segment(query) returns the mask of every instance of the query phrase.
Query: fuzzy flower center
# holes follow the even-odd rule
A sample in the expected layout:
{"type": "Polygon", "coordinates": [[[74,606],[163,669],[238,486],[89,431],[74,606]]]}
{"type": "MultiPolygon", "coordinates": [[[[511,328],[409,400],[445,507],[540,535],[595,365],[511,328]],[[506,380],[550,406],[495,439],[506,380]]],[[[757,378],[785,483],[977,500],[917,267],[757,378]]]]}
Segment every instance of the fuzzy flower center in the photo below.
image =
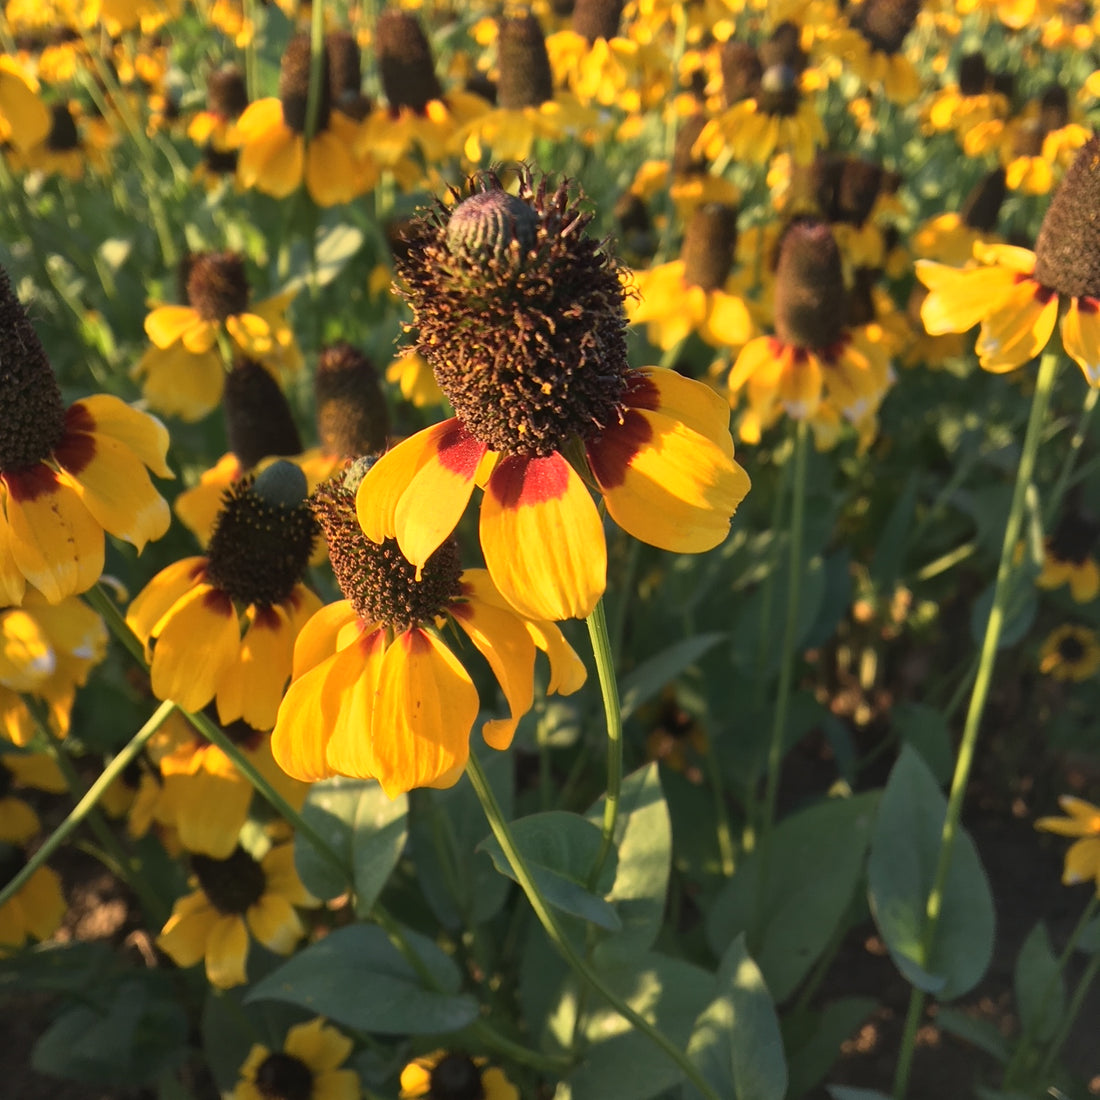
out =
{"type": "Polygon", "coordinates": [[[385,448],[389,424],[388,410],[374,365],[366,355],[345,341],[322,348],[314,380],[319,443],[325,454],[348,458],[380,452],[385,448]]]}
{"type": "Polygon", "coordinates": [[[433,1100],[484,1100],[485,1094],[480,1072],[472,1060],[464,1054],[449,1053],[438,1062],[430,1074],[430,1095],[433,1100]]]}
{"type": "Polygon", "coordinates": [[[254,1081],[256,1089],[265,1100],[309,1100],[313,1095],[314,1075],[310,1068],[298,1058],[283,1052],[275,1052],[268,1055],[256,1070],[254,1081]]]}
{"type": "Polygon", "coordinates": [[[1041,284],[1069,297],[1100,298],[1100,138],[1094,136],[1080,149],[1047,210],[1037,239],[1035,277],[1041,284]]]}
{"type": "Polygon", "coordinates": [[[394,258],[401,291],[413,309],[418,351],[431,363],[437,380],[465,427],[490,449],[510,455],[545,456],[562,449],[572,438],[586,439],[619,420],[627,367],[622,287],[617,263],[603,243],[585,234],[592,217],[573,202],[565,183],[549,194],[544,179],[536,187],[529,172],[521,170],[518,194],[507,195],[498,176],[489,172],[469,181],[469,195],[451,211],[441,204],[405,229],[406,252],[394,258]]]}
{"type": "Polygon", "coordinates": [[[223,324],[229,317],[244,313],[248,308],[250,293],[243,255],[232,252],[194,254],[188,261],[186,288],[188,302],[203,320],[223,324]]]}
{"type": "Polygon", "coordinates": [[[198,879],[201,888],[213,906],[224,915],[242,915],[263,896],[266,886],[266,876],[261,864],[239,845],[228,858],[221,860],[199,854],[192,855],[192,868],[198,879]]]}
{"type": "Polygon", "coordinates": [[[243,468],[248,470],[266,456],[287,456],[300,454],[303,449],[299,432],[287,399],[278,383],[269,371],[255,360],[239,357],[226,377],[223,398],[223,407],[230,450],[237,456],[243,468]]]}
{"type": "Polygon", "coordinates": [[[1073,665],[1081,661],[1085,654],[1085,647],[1077,636],[1072,634],[1062,637],[1058,644],[1058,652],[1060,657],[1066,664],[1073,665]]]}
{"type": "Polygon", "coordinates": [[[840,339],[845,320],[846,300],[840,253],[829,225],[816,222],[796,222],[790,226],[781,243],[775,283],[775,327],[777,336],[787,345],[817,350],[830,347],[840,339]]]}

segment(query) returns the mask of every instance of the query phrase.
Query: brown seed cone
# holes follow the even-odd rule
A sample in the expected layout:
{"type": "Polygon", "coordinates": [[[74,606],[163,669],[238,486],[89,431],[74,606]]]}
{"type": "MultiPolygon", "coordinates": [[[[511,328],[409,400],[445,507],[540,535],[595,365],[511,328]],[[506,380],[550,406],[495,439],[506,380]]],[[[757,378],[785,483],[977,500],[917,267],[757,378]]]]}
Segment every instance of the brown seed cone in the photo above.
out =
{"type": "MultiPolygon", "coordinates": [[[[309,33],[299,33],[292,36],[287,45],[281,63],[278,93],[283,106],[283,114],[286,125],[296,133],[302,134],[306,130],[311,66],[311,43],[309,33]]],[[[327,128],[332,104],[331,80],[328,53],[323,51],[321,90],[315,131],[320,132],[327,128]]]]}
{"type": "Polygon", "coordinates": [[[723,81],[723,94],[725,103],[728,107],[749,98],[754,98],[758,93],[764,70],[763,64],[755,48],[748,43],[729,39],[722,47],[720,58],[720,65],[723,81]]]}
{"type": "Polygon", "coordinates": [[[706,124],[707,118],[703,111],[685,117],[677,131],[672,160],[672,171],[674,176],[681,177],[706,173],[708,164],[706,156],[696,156],[693,151],[694,146],[706,124]]]}
{"type": "Polygon", "coordinates": [[[1035,247],[1036,256],[1035,277],[1040,283],[1070,297],[1100,298],[1100,138],[1094,135],[1078,152],[1051,202],[1043,221],[1035,247]]]}
{"type": "Polygon", "coordinates": [[[224,323],[227,318],[246,312],[249,302],[250,290],[246,274],[244,257],[238,253],[227,251],[219,253],[205,252],[190,255],[184,262],[186,273],[186,295],[189,303],[203,320],[224,323]]]}
{"type": "Polygon", "coordinates": [[[65,412],[59,387],[42,344],[24,308],[16,296],[6,272],[0,267],[0,426],[0,472],[17,471],[37,464],[50,455],[64,434],[65,412]]]}
{"type": "Polygon", "coordinates": [[[325,48],[328,60],[330,77],[330,91],[334,105],[339,105],[345,98],[354,99],[361,94],[362,76],[361,57],[358,43],[353,35],[346,31],[334,31],[325,36],[325,48]]]}
{"type": "Polygon", "coordinates": [[[984,56],[981,52],[967,53],[960,59],[958,73],[958,84],[961,94],[965,96],[974,96],[984,93],[987,87],[990,77],[984,56]]]}
{"type": "Polygon", "coordinates": [[[777,27],[768,40],[759,46],[759,55],[765,69],[775,65],[785,65],[797,74],[801,74],[807,66],[808,58],[801,46],[801,32],[799,27],[790,21],[784,21],[777,27]]]}
{"type": "Polygon", "coordinates": [[[543,33],[537,17],[530,12],[518,15],[501,17],[498,23],[499,28],[498,39],[499,77],[496,94],[499,107],[509,110],[518,110],[530,106],[538,106],[553,98],[553,82],[550,62],[543,33]]]}
{"type": "Polygon", "coordinates": [[[1004,167],[998,166],[983,177],[969,193],[960,211],[963,223],[973,229],[990,234],[996,227],[1001,207],[1006,195],[1006,175],[1004,167]]]}
{"type": "Polygon", "coordinates": [[[824,349],[834,344],[842,333],[846,314],[846,297],[840,253],[831,230],[826,223],[806,221],[792,223],[784,234],[780,247],[775,279],[775,328],[777,336],[787,345],[812,349],[824,349]]]}
{"type": "Polygon", "coordinates": [[[374,365],[367,356],[346,342],[339,342],[323,349],[319,357],[314,381],[319,443],[326,454],[346,458],[378,453],[385,449],[389,423],[388,409],[374,365]]]}
{"type": "Polygon", "coordinates": [[[687,225],[680,257],[684,262],[684,279],[687,284],[701,287],[705,292],[722,288],[732,269],[737,240],[737,208],[716,202],[697,207],[687,225]]]}
{"type": "Polygon", "coordinates": [[[866,0],[853,12],[852,23],[875,50],[891,56],[899,52],[906,36],[912,28],[920,11],[920,0],[866,0]]]}
{"type": "Polygon", "coordinates": [[[391,109],[406,108],[423,115],[429,102],[442,98],[442,88],[435,73],[433,56],[429,42],[418,19],[408,12],[387,7],[378,17],[375,36],[375,47],[383,89],[391,109]]]}
{"type": "Polygon", "coordinates": [[[770,115],[781,117],[790,117],[796,114],[801,100],[797,74],[786,65],[773,65],[764,71],[756,97],[762,111],[770,115]]]}
{"type": "Polygon", "coordinates": [[[248,95],[244,76],[238,66],[227,64],[213,71],[208,75],[206,85],[207,110],[229,119],[237,118],[248,105],[248,95]]]}
{"type": "Polygon", "coordinates": [[[619,34],[624,0],[575,0],[572,16],[572,29],[591,43],[600,37],[609,41],[619,34]]]}
{"type": "Polygon", "coordinates": [[[79,147],[79,134],[75,120],[68,105],[64,103],[56,103],[51,108],[51,127],[46,139],[46,146],[50,151],[59,153],[72,151],[79,147]]]}
{"type": "Polygon", "coordinates": [[[298,455],[303,450],[301,440],[288,402],[279,384],[267,369],[254,360],[242,358],[237,360],[226,378],[223,405],[230,450],[235,454],[245,469],[249,469],[265,457],[298,455]]]}

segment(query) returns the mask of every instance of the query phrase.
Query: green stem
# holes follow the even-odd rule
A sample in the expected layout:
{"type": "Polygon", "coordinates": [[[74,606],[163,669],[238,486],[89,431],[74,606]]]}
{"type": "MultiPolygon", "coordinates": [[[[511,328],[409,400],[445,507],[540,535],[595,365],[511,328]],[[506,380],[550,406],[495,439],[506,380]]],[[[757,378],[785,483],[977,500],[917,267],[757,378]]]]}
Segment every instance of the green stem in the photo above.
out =
{"type": "Polygon", "coordinates": [[[24,866],[0,891],[0,907],[7,903],[26,883],[34,873],[84,821],[106,791],[143,749],[146,743],[172,713],[175,704],[162,703],[150,718],[119,753],[112,760],[65,819],[33,854],[24,866]]]}
{"type": "Polygon", "coordinates": [[[521,853],[516,845],[487,779],[475,755],[471,753],[467,764],[466,773],[474,788],[493,833],[511,867],[516,879],[552,943],[578,977],[617,1012],[669,1056],[706,1100],[720,1099],[687,1055],[653,1025],[608,987],[601,976],[578,954],[561,929],[554,914],[541,894],[521,853]]]}
{"type": "Polygon", "coordinates": [[[588,879],[589,888],[594,890],[612,847],[618,817],[623,766],[623,740],[622,717],[614,666],[602,597],[586,620],[602,693],[608,737],[607,766],[607,785],[604,808],[601,845],[588,879]]]}
{"type": "Polygon", "coordinates": [[[1066,1040],[1079,1013],[1093,981],[1100,970],[1100,951],[1095,951],[1075,989],[1057,1032],[1046,1052],[1037,1076],[1040,1081],[1045,1079],[1066,1040]]]}
{"type": "MultiPolygon", "coordinates": [[[[1059,363],[1058,354],[1047,352],[1041,360],[1003,540],[991,607],[958,753],[942,831],[940,847],[933,885],[927,900],[922,945],[924,960],[930,957],[942,911],[943,896],[955,843],[958,835],[962,808],[1007,607],[1014,567],[1014,557],[1022,523],[1025,500],[1033,475],[1036,457],[1059,363]]],[[[914,989],[894,1081],[893,1100],[902,1100],[906,1093],[917,1029],[923,1005],[923,994],[914,989]]]]}
{"type": "Polygon", "coordinates": [[[1100,390],[1090,386],[1087,390],[1081,414],[1067,454],[1053,489],[1048,498],[1043,514],[1044,531],[1051,531],[1059,508],[1068,485],[1082,445],[1087,437],[1093,414],[1100,396],[1100,390]]]}

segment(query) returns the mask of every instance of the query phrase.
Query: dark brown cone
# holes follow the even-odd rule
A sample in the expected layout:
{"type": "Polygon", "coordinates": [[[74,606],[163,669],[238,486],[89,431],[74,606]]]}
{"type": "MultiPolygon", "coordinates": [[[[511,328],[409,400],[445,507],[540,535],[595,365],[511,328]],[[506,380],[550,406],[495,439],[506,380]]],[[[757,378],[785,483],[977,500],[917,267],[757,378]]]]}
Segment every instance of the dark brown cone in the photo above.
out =
{"type": "Polygon", "coordinates": [[[261,865],[239,845],[228,858],[222,860],[199,854],[191,855],[192,868],[204,893],[218,911],[226,915],[242,915],[263,896],[267,885],[266,875],[261,865]]]}
{"type": "Polygon", "coordinates": [[[1036,257],[1035,278],[1042,284],[1070,297],[1100,298],[1100,138],[1094,135],[1080,150],[1054,196],[1044,218],[1035,247],[1036,257]]]}
{"type": "Polygon", "coordinates": [[[491,188],[472,195],[455,206],[447,223],[445,238],[446,246],[452,253],[475,262],[504,261],[518,250],[518,257],[522,257],[535,247],[538,221],[536,212],[523,200],[498,188],[491,188]]]}
{"type": "MultiPolygon", "coordinates": [[[[311,62],[311,45],[309,33],[299,33],[292,36],[283,55],[280,72],[278,94],[283,106],[283,114],[286,125],[296,133],[303,134],[306,130],[311,62]]],[[[317,114],[316,132],[322,132],[327,128],[332,105],[330,67],[327,49],[323,54],[320,101],[317,114]]]]}
{"type": "Polygon", "coordinates": [[[202,152],[203,166],[206,172],[213,175],[230,175],[236,172],[239,155],[238,150],[218,150],[211,145],[207,145],[202,152]]]}
{"type": "Polygon", "coordinates": [[[984,233],[991,233],[996,227],[1000,212],[1006,193],[1006,175],[1004,167],[998,166],[982,178],[971,191],[964,203],[960,213],[963,222],[966,226],[984,233]]]}
{"type": "Polygon", "coordinates": [[[651,218],[644,200],[636,193],[629,191],[621,195],[614,208],[614,214],[618,228],[618,238],[625,255],[644,259],[653,255],[656,245],[651,218]]]}
{"type": "Polygon", "coordinates": [[[79,147],[79,135],[76,122],[67,104],[58,102],[51,107],[51,114],[52,118],[51,127],[46,139],[46,146],[50,151],[59,153],[71,151],[79,147]]]}
{"type": "Polygon", "coordinates": [[[672,160],[672,173],[676,177],[704,174],[707,170],[708,163],[705,157],[694,155],[693,148],[707,122],[705,113],[699,112],[685,118],[677,131],[672,160]]]}
{"type": "Polygon", "coordinates": [[[236,455],[244,469],[249,469],[265,457],[298,455],[303,450],[301,440],[288,402],[279,384],[267,369],[254,360],[239,358],[226,378],[223,405],[230,450],[236,455]]]}
{"type": "Polygon", "coordinates": [[[1052,85],[1044,91],[1040,101],[1039,126],[1044,135],[1054,130],[1063,128],[1069,121],[1069,97],[1065,89],[1059,85],[1052,85]]]}
{"type": "Polygon", "coordinates": [[[498,105],[498,84],[485,73],[475,72],[466,77],[463,84],[463,89],[467,92],[478,96],[494,107],[498,105]]]}
{"type": "Polygon", "coordinates": [[[794,222],[787,230],[781,242],[775,280],[775,331],[784,344],[811,349],[824,349],[833,345],[841,335],[846,314],[846,298],[840,252],[829,226],[818,222],[794,222]]]}
{"type": "Polygon", "coordinates": [[[410,13],[387,7],[380,15],[376,24],[375,47],[383,89],[391,109],[395,111],[404,107],[423,115],[430,101],[441,99],[442,89],[435,72],[431,47],[418,19],[410,13]]]}
{"type": "Polygon", "coordinates": [[[1100,530],[1100,525],[1073,511],[1068,511],[1063,514],[1048,542],[1047,552],[1059,561],[1082,566],[1096,549],[1100,530]]]}
{"type": "Polygon", "coordinates": [[[553,98],[553,82],[551,68],[543,33],[537,17],[529,11],[521,15],[501,17],[499,21],[498,45],[499,75],[496,94],[498,104],[502,109],[517,110],[530,106],[536,107],[553,98]]]}
{"type": "Polygon", "coordinates": [[[325,36],[325,47],[328,59],[330,78],[330,90],[333,104],[338,107],[346,100],[353,100],[360,95],[362,82],[361,56],[358,43],[353,35],[346,31],[334,31],[325,36]]]}
{"type": "Polygon", "coordinates": [[[853,284],[847,294],[845,324],[849,327],[860,327],[870,324],[876,320],[876,312],[874,304],[873,291],[882,273],[878,268],[858,267],[853,274],[853,284]]]}
{"type": "Polygon", "coordinates": [[[254,1080],[256,1091],[266,1100],[310,1100],[314,1095],[314,1073],[305,1063],[295,1056],[282,1052],[269,1053],[256,1069],[254,1080]]]}
{"type": "Polygon", "coordinates": [[[0,267],[0,428],[0,472],[16,471],[36,465],[52,453],[64,434],[65,411],[58,385],[46,354],[24,308],[18,300],[6,272],[0,267]]]}
{"type": "Polygon", "coordinates": [[[238,253],[226,251],[219,253],[208,252],[193,254],[186,260],[186,294],[188,302],[203,320],[224,323],[228,317],[246,312],[249,302],[250,290],[246,274],[244,257],[238,253]]]}
{"type": "Polygon", "coordinates": [[[990,82],[992,91],[996,92],[1002,95],[1011,102],[1015,96],[1016,88],[1016,78],[1014,73],[1010,72],[997,72],[992,74],[990,82]]]}
{"type": "Polygon", "coordinates": [[[473,1061],[467,1055],[455,1052],[451,1052],[442,1057],[431,1071],[430,1078],[430,1097],[437,1097],[441,1100],[483,1100],[485,1093],[481,1078],[481,1072],[473,1061]]]}
{"type": "Polygon", "coordinates": [[[724,100],[727,107],[757,95],[764,70],[761,60],[755,48],[750,44],[730,39],[722,47],[720,58],[720,65],[723,81],[723,90],[724,100]]]}
{"type": "Polygon", "coordinates": [[[724,287],[733,265],[737,239],[737,208],[719,203],[709,203],[696,208],[686,228],[681,254],[684,265],[684,279],[687,284],[701,287],[706,292],[724,287]]]}
{"type": "Polygon", "coordinates": [[[284,602],[302,580],[319,530],[308,503],[306,477],[299,468],[280,458],[257,476],[248,475],[235,482],[226,490],[207,551],[207,578],[239,604],[267,607],[284,602]]]}
{"type": "Polygon", "coordinates": [[[829,220],[859,227],[865,223],[882,188],[884,173],[882,167],[869,161],[853,158],[846,158],[843,164],[837,189],[835,210],[829,220]]]}
{"type": "Polygon", "coordinates": [[[623,5],[623,0],[575,0],[572,16],[572,29],[591,43],[600,37],[609,41],[619,35],[623,5]]]}
{"type": "Polygon", "coordinates": [[[237,118],[249,104],[245,80],[242,71],[235,65],[225,65],[207,75],[207,109],[227,119],[237,118]]]}
{"type": "Polygon", "coordinates": [[[906,36],[912,28],[920,11],[920,0],[866,0],[853,14],[853,24],[875,50],[892,56],[899,52],[906,36]]]}
{"type": "Polygon", "coordinates": [[[378,453],[385,449],[389,423],[388,409],[374,366],[368,357],[348,343],[340,342],[323,349],[319,357],[314,383],[319,441],[324,454],[347,458],[378,453]]]}
{"type": "Polygon", "coordinates": [[[797,74],[784,64],[770,67],[764,71],[756,97],[762,111],[773,116],[786,117],[793,116],[797,111],[801,98],[798,86],[797,74]]]}
{"type": "Polygon", "coordinates": [[[1045,134],[1038,119],[1030,119],[1016,131],[1012,144],[1012,157],[1038,157],[1041,153],[1045,134]]]}
{"type": "Polygon", "coordinates": [[[786,20],[778,26],[767,41],[759,47],[760,59],[765,69],[775,65],[784,65],[800,75],[805,69],[808,61],[807,55],[801,46],[801,32],[798,26],[786,20]]]}
{"type": "Polygon", "coordinates": [[[989,81],[989,75],[984,55],[980,51],[964,55],[960,60],[958,74],[958,84],[960,93],[965,96],[976,96],[985,92],[989,81]]]}
{"type": "Polygon", "coordinates": [[[387,625],[399,632],[421,623],[431,623],[460,592],[461,565],[456,540],[448,538],[425,563],[420,580],[416,580],[416,568],[405,557],[393,538],[377,544],[367,538],[356,519],[355,490],[371,460],[359,460],[348,472],[320,485],[311,497],[311,505],[326,539],[332,569],[342,593],[362,619],[387,625]]]}

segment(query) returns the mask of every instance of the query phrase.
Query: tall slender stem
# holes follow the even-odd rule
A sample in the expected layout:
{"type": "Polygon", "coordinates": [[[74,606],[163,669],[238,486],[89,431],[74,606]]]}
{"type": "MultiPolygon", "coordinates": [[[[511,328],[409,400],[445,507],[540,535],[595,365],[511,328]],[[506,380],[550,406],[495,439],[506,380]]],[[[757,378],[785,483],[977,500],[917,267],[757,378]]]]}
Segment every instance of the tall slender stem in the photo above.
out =
{"type": "Polygon", "coordinates": [[[529,902],[552,943],[576,975],[617,1012],[668,1055],[706,1100],[720,1099],[688,1057],[658,1029],[609,988],[603,979],[576,951],[561,929],[552,911],[540,892],[522,855],[517,846],[485,774],[475,755],[471,753],[467,764],[466,773],[474,788],[493,833],[529,902]]]}
{"type": "Polygon", "coordinates": [[[607,785],[604,809],[601,845],[588,880],[591,889],[597,882],[613,845],[619,809],[623,764],[623,743],[621,707],[602,597],[586,621],[588,628],[602,693],[608,737],[607,762],[607,785]]]}
{"type": "MultiPolygon", "coordinates": [[[[975,752],[980,725],[992,678],[997,650],[1006,616],[1014,571],[1014,556],[1022,524],[1025,500],[1033,475],[1036,457],[1057,372],[1060,356],[1048,351],[1041,360],[1004,535],[990,612],[986,627],[949,795],[934,880],[927,902],[922,942],[924,958],[928,959],[933,948],[942,910],[944,890],[958,833],[963,803],[975,752]]],[[[911,993],[910,1006],[894,1081],[893,1098],[900,1100],[905,1096],[924,998],[923,992],[914,988],[911,993]]]]}

